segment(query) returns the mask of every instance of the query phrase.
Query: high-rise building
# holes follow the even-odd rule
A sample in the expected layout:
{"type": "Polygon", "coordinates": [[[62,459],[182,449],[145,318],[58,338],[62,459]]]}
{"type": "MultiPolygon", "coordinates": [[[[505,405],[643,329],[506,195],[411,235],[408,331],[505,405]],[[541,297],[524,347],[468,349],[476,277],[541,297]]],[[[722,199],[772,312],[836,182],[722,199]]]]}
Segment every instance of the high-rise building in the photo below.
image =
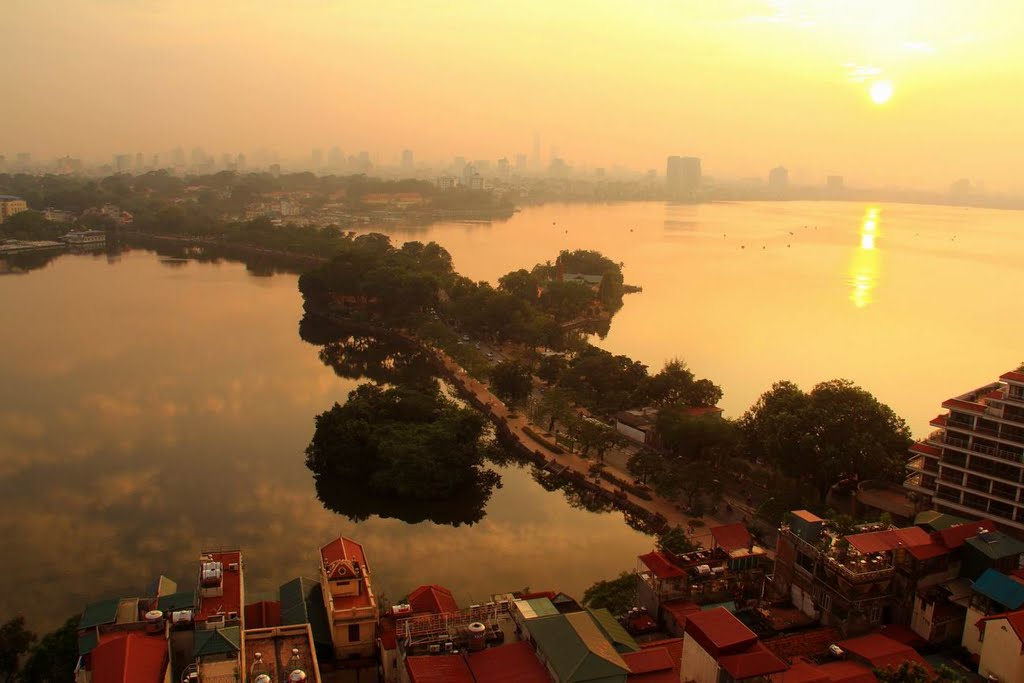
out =
{"type": "Polygon", "coordinates": [[[507,179],[510,173],[510,167],[508,159],[503,157],[497,161],[497,171],[499,177],[507,179]]]}
{"type": "Polygon", "coordinates": [[[669,198],[674,199],[693,199],[696,195],[701,179],[701,159],[694,157],[669,156],[667,160],[666,173],[666,185],[669,198]]]}
{"type": "Polygon", "coordinates": [[[185,154],[184,150],[180,146],[175,148],[172,152],[172,162],[174,166],[184,166],[186,161],[185,154]]]}
{"type": "Polygon", "coordinates": [[[526,170],[527,166],[527,156],[521,153],[516,155],[515,168],[517,172],[522,172],[526,170]]]}
{"type": "Polygon", "coordinates": [[[788,186],[789,178],[787,169],[781,166],[779,166],[770,170],[768,177],[769,186],[776,189],[784,189],[788,186]]]}
{"type": "Polygon", "coordinates": [[[113,157],[114,164],[114,171],[118,174],[129,173],[131,170],[132,157],[128,154],[118,154],[113,157]]]}
{"type": "Polygon", "coordinates": [[[143,153],[137,151],[135,158],[134,169],[136,173],[140,173],[144,172],[145,168],[145,164],[144,157],[143,153]]]}
{"type": "Polygon", "coordinates": [[[338,146],[332,146],[328,152],[327,159],[328,166],[334,169],[341,169],[344,165],[344,157],[341,150],[338,146]]]}
{"type": "Polygon", "coordinates": [[[1018,532],[1024,531],[1024,371],[1019,369],[1002,374],[999,380],[943,402],[942,407],[948,411],[933,418],[929,424],[939,429],[927,438],[911,447],[912,458],[906,466],[912,475],[905,480],[904,487],[919,496],[923,504],[933,506],[941,512],[987,518],[1018,532]]]}
{"type": "Polygon", "coordinates": [[[532,161],[534,169],[541,169],[541,141],[539,132],[535,132],[533,142],[533,156],[532,161]]]}
{"type": "Polygon", "coordinates": [[[402,150],[401,163],[402,169],[407,171],[412,169],[414,165],[414,155],[413,151],[409,149],[402,150]]]}

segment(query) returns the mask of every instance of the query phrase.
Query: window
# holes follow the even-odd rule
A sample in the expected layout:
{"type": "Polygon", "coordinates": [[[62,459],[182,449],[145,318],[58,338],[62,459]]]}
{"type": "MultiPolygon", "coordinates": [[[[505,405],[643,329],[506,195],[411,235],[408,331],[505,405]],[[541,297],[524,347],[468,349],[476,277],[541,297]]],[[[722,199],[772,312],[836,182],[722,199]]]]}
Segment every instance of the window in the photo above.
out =
{"type": "Polygon", "coordinates": [[[359,625],[357,624],[351,624],[348,628],[348,638],[349,642],[357,642],[360,640],[359,625]]]}

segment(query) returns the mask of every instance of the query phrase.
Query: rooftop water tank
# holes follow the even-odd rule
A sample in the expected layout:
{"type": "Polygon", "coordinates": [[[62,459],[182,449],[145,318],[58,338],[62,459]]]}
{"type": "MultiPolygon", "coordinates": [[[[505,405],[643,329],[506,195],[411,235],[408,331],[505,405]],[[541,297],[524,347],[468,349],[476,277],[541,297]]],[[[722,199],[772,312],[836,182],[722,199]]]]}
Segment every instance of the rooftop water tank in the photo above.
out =
{"type": "Polygon", "coordinates": [[[486,648],[486,644],[487,628],[482,622],[472,622],[467,626],[468,640],[468,647],[471,652],[475,652],[480,651],[486,648]]]}
{"type": "Polygon", "coordinates": [[[163,632],[163,612],[159,610],[152,610],[145,613],[146,633],[155,634],[163,632]]]}

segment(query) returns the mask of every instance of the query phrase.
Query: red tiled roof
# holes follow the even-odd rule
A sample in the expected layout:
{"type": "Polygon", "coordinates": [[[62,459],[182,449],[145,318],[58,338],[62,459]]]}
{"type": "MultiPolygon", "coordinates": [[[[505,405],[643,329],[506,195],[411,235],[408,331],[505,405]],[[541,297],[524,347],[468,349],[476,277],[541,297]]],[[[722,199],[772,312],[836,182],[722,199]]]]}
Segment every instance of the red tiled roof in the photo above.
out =
{"type": "Polygon", "coordinates": [[[409,656],[405,661],[406,667],[409,674],[411,683],[475,683],[473,675],[461,655],[409,656]]]}
{"type": "Polygon", "coordinates": [[[320,548],[322,560],[326,565],[336,561],[345,560],[356,562],[359,564],[364,573],[369,573],[369,570],[362,547],[359,543],[343,537],[340,537],[320,548]]]}
{"type": "Polygon", "coordinates": [[[984,395],[984,398],[991,399],[1001,399],[1005,396],[1002,389],[996,389],[989,392],[984,395]]]}
{"type": "Polygon", "coordinates": [[[199,597],[198,613],[194,616],[196,621],[204,621],[217,614],[222,613],[226,615],[230,612],[242,612],[242,602],[241,556],[239,551],[228,551],[224,552],[202,553],[202,555],[211,557],[213,562],[220,562],[222,566],[222,595],[214,597],[199,597]],[[239,570],[228,569],[231,564],[238,564],[239,570]]]}
{"type": "Polygon", "coordinates": [[[958,409],[978,413],[982,413],[986,410],[984,405],[976,402],[953,398],[945,401],[941,404],[943,408],[958,409]]]}
{"type": "Polygon", "coordinates": [[[906,548],[931,544],[931,538],[924,530],[918,527],[909,527],[907,528],[863,533],[846,536],[846,540],[859,552],[863,554],[886,552],[900,548],[906,548]]]}
{"type": "Polygon", "coordinates": [[[950,527],[934,532],[947,548],[954,549],[961,547],[967,539],[977,536],[983,530],[992,531],[996,530],[996,526],[994,522],[987,519],[975,521],[950,527]]]}
{"type": "Polygon", "coordinates": [[[909,628],[900,624],[887,624],[878,629],[878,633],[887,637],[914,648],[926,645],[927,641],[909,628]]]}
{"type": "Polygon", "coordinates": [[[829,646],[840,639],[840,635],[837,629],[830,627],[822,627],[809,630],[776,637],[764,641],[764,645],[779,657],[787,661],[792,661],[800,657],[812,657],[827,653],[829,646]]]}
{"type": "Polygon", "coordinates": [[[948,417],[945,415],[939,415],[929,421],[932,426],[946,427],[948,417]]]}
{"type": "Polygon", "coordinates": [[[757,676],[763,676],[784,671],[788,668],[787,664],[777,657],[760,642],[756,642],[744,652],[725,656],[718,660],[719,665],[724,669],[736,680],[740,680],[757,676]]]}
{"type": "MultiPolygon", "coordinates": [[[[663,651],[667,653],[671,667],[667,670],[652,670],[646,673],[635,672],[628,675],[627,682],[632,683],[678,683],[680,679],[680,673],[683,642],[683,638],[675,638],[641,644],[641,652],[650,651],[663,651]]],[[[632,667],[629,657],[639,653],[628,653],[621,656],[632,667]]]]}
{"type": "Polygon", "coordinates": [[[425,585],[417,588],[408,596],[408,601],[414,612],[428,612],[434,614],[459,611],[458,606],[450,590],[442,586],[436,585],[425,585]]]}
{"type": "Polygon", "coordinates": [[[752,541],[751,535],[744,524],[740,523],[712,527],[710,531],[716,544],[727,552],[748,548],[752,541]]]}
{"type": "Polygon", "coordinates": [[[102,641],[90,654],[93,683],[162,683],[168,663],[168,641],[161,636],[152,636],[139,632],[131,632],[102,641]]]}
{"type": "Polygon", "coordinates": [[[757,641],[757,636],[731,613],[722,607],[688,615],[685,630],[686,636],[692,636],[703,649],[716,659],[724,655],[741,652],[745,650],[757,641]]]}
{"type": "Polygon", "coordinates": [[[770,677],[773,683],[830,683],[828,676],[816,666],[806,661],[797,661],[786,671],[774,674],[770,677]]]}
{"type": "Polygon", "coordinates": [[[910,451],[938,457],[941,456],[941,448],[937,447],[933,445],[921,442],[919,442],[910,447],[910,451]]]}
{"type": "Polygon", "coordinates": [[[622,658],[627,664],[630,671],[635,674],[640,674],[664,670],[671,670],[673,665],[672,659],[667,649],[658,647],[634,652],[622,653],[622,658]]]}
{"type": "Polygon", "coordinates": [[[891,666],[897,667],[906,661],[915,662],[930,670],[929,666],[921,656],[911,647],[892,638],[876,633],[866,635],[839,642],[838,646],[842,649],[866,660],[875,668],[883,668],[891,666]]]}
{"type": "Polygon", "coordinates": [[[1024,383],[1024,372],[1016,371],[1012,371],[1004,373],[1000,376],[1000,380],[1011,382],[1020,383],[1024,383]]]}
{"type": "Polygon", "coordinates": [[[1017,610],[1017,611],[998,614],[990,615],[979,620],[978,625],[982,632],[984,631],[985,623],[994,620],[1005,619],[1009,624],[1020,641],[1024,644],[1024,610],[1017,610]]]}
{"type": "Polygon", "coordinates": [[[487,649],[468,655],[469,667],[477,683],[549,683],[550,678],[545,668],[541,663],[528,643],[522,641],[487,649]]]}
{"type": "Polygon", "coordinates": [[[937,543],[931,543],[926,545],[909,547],[908,552],[917,560],[922,561],[934,558],[951,552],[945,545],[937,543]]]}
{"type": "Polygon", "coordinates": [[[680,568],[673,563],[662,553],[658,551],[654,551],[638,557],[654,574],[661,580],[682,577],[686,575],[685,571],[680,568]]]}
{"type": "Polygon", "coordinates": [[[280,613],[280,602],[276,601],[262,601],[247,605],[244,607],[245,625],[247,629],[264,628],[279,626],[281,622],[280,613]]]}
{"type": "Polygon", "coordinates": [[[870,669],[858,663],[849,661],[837,661],[821,665],[817,668],[828,676],[829,683],[878,683],[878,680],[870,669]]]}
{"type": "Polygon", "coordinates": [[[701,611],[700,606],[695,602],[679,599],[661,603],[661,609],[669,613],[680,627],[685,627],[686,622],[689,615],[701,611]]]}

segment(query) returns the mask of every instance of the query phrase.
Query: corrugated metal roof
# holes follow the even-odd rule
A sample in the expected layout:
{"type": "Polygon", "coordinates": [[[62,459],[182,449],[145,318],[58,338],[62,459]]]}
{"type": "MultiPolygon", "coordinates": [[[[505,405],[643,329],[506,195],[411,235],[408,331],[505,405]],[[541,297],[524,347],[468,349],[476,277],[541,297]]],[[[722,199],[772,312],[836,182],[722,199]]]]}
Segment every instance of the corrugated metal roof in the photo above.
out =
{"type": "Polygon", "coordinates": [[[1001,559],[1024,553],[1024,543],[1017,540],[999,531],[991,531],[965,540],[967,544],[978,550],[991,559],[1001,559]]]}
{"type": "Polygon", "coordinates": [[[541,653],[562,683],[573,683],[608,677],[618,677],[628,673],[628,667],[599,629],[589,614],[582,612],[569,615],[559,615],[529,620],[526,626],[541,653]]]}
{"type": "Polygon", "coordinates": [[[1010,577],[993,569],[987,569],[974,583],[973,590],[986,596],[1010,610],[1015,610],[1024,605],[1024,585],[1010,577]]]}
{"type": "Polygon", "coordinates": [[[81,630],[101,625],[113,623],[116,619],[120,602],[120,598],[112,598],[114,599],[105,600],[92,603],[85,608],[81,617],[78,627],[81,630]]]}
{"type": "Polygon", "coordinates": [[[157,609],[167,614],[175,611],[192,608],[195,604],[195,596],[193,591],[183,591],[161,596],[157,602],[157,609]]]}
{"type": "Polygon", "coordinates": [[[319,582],[308,578],[299,577],[282,585],[279,590],[281,611],[280,620],[282,625],[310,623],[314,642],[320,645],[332,645],[331,631],[323,601],[321,586],[319,582]]]}
{"type": "Polygon", "coordinates": [[[219,629],[196,630],[194,638],[194,657],[200,657],[221,654],[231,654],[240,651],[240,630],[238,626],[219,629]]]}
{"type": "Polygon", "coordinates": [[[638,652],[640,647],[635,640],[617,620],[607,608],[587,610],[604,634],[619,653],[638,652]]]}
{"type": "Polygon", "coordinates": [[[515,604],[525,619],[532,619],[540,617],[551,616],[559,614],[558,610],[550,599],[546,598],[533,598],[525,600],[516,600],[515,604]]]}

